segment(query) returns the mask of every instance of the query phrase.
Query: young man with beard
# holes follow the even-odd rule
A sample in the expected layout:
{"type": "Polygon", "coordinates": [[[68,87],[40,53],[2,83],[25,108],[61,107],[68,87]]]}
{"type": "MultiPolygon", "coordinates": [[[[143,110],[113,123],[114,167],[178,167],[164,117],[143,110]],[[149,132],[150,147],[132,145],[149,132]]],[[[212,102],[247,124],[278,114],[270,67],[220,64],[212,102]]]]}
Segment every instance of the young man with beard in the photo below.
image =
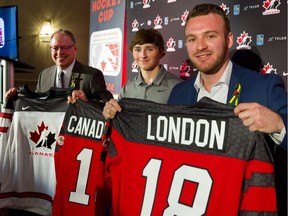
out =
{"type": "Polygon", "coordinates": [[[268,134],[267,139],[271,144],[272,148],[277,148],[274,153],[277,197],[279,211],[279,215],[287,215],[287,119],[287,94],[284,83],[281,77],[274,74],[262,75],[256,72],[242,67],[232,62],[229,58],[229,50],[233,44],[233,35],[230,29],[230,23],[229,19],[221,7],[211,4],[201,4],[196,6],[190,12],[186,20],[185,31],[187,50],[190,59],[194,66],[200,71],[197,76],[190,80],[184,81],[175,86],[172,91],[168,100],[168,104],[173,105],[193,105],[203,97],[208,97],[219,102],[235,106],[234,112],[251,131],[259,131],[268,134]]]}

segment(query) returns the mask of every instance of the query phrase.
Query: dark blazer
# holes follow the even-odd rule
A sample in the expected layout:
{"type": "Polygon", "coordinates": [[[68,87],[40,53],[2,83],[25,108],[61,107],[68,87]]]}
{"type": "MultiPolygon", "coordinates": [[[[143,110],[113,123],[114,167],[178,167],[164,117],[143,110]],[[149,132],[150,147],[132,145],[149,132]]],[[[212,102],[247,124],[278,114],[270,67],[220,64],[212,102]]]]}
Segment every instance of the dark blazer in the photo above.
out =
{"type": "MultiPolygon", "coordinates": [[[[278,215],[287,215],[287,131],[287,94],[283,80],[279,75],[272,74],[262,75],[257,72],[238,66],[240,65],[233,64],[232,72],[229,87],[227,104],[232,97],[236,84],[240,84],[242,88],[239,99],[239,103],[244,102],[256,102],[263,105],[279,114],[283,119],[286,129],[286,134],[284,139],[280,146],[274,145],[274,141],[270,146],[274,155],[274,163],[276,187],[277,203],[278,215]]],[[[173,88],[168,100],[168,104],[194,105],[197,101],[197,97],[198,93],[195,88],[194,85],[196,78],[195,76],[193,79],[181,82],[173,88]]],[[[271,141],[269,137],[267,140],[271,141]]]]}
{"type": "MultiPolygon", "coordinates": [[[[242,88],[239,99],[239,103],[244,102],[256,102],[278,113],[282,118],[284,122],[287,130],[287,93],[285,89],[285,85],[282,78],[278,75],[272,74],[266,75],[262,75],[257,72],[241,67],[237,64],[233,64],[232,72],[230,81],[228,94],[228,98],[227,102],[232,98],[235,87],[236,84],[240,84],[242,88]]],[[[198,93],[195,88],[194,85],[196,78],[196,77],[190,80],[184,81],[178,84],[173,88],[168,100],[168,104],[194,105],[197,101],[197,97],[198,93]]],[[[281,146],[287,149],[287,139],[285,138],[281,146]]]]}
{"type": "MultiPolygon", "coordinates": [[[[90,100],[94,99],[98,100],[107,101],[114,97],[107,89],[106,91],[106,86],[103,74],[101,71],[95,68],[82,64],[76,60],[73,68],[71,78],[69,83],[69,87],[71,90],[75,89],[79,89],[84,91],[88,99],[90,100]]],[[[57,66],[55,65],[45,69],[39,74],[37,86],[35,91],[43,93],[49,91],[51,87],[55,87],[56,85],[57,66]]]]}

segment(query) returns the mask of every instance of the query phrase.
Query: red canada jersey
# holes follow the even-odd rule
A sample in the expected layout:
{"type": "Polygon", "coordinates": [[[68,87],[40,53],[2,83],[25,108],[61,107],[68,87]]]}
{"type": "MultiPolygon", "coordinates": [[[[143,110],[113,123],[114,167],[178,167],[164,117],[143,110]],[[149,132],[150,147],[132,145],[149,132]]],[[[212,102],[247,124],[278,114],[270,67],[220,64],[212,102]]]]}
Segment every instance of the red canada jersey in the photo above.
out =
{"type": "Polygon", "coordinates": [[[102,115],[102,109],[78,100],[75,104],[70,104],[66,112],[61,131],[57,140],[57,144],[55,156],[56,182],[56,190],[53,205],[52,216],[75,215],[81,215],[85,216],[94,215],[105,215],[109,212],[111,192],[105,182],[104,175],[105,161],[99,159],[102,151],[102,134],[105,127],[105,120],[102,115]]]}
{"type": "Polygon", "coordinates": [[[274,171],[272,157],[263,134],[250,132],[234,114],[232,107],[204,98],[194,106],[170,106],[137,99],[122,98],[119,102],[122,110],[113,121],[113,125],[107,161],[107,180],[111,183],[112,191],[112,207],[114,215],[128,216],[132,215],[149,216],[172,216],[176,215],[187,216],[210,215],[214,216],[249,215],[275,215],[277,211],[274,184],[274,171]]]}

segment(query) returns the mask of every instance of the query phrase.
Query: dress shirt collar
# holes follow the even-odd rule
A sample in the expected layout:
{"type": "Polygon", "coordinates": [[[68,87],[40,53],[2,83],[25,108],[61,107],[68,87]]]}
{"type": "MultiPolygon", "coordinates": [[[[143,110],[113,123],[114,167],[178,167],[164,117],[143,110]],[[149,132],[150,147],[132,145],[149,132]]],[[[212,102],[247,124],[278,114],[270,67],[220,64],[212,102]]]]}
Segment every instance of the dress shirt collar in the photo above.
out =
{"type": "MultiPolygon", "coordinates": [[[[218,82],[218,83],[213,84],[213,86],[220,85],[218,84],[223,84],[229,86],[229,84],[232,72],[232,67],[233,65],[231,61],[229,59],[229,62],[223,74],[218,82]]],[[[194,86],[197,91],[197,93],[200,89],[204,89],[203,83],[201,77],[201,73],[200,71],[197,75],[194,85],[194,86]]]]}

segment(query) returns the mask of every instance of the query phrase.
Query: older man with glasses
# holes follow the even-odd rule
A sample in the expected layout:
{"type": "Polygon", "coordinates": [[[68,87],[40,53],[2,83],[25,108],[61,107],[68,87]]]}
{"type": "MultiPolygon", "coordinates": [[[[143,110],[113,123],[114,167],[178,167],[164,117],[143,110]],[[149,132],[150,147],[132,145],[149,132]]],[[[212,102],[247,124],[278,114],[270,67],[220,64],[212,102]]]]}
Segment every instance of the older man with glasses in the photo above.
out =
{"type": "MultiPolygon", "coordinates": [[[[112,94],[106,90],[106,86],[103,74],[100,70],[78,62],[76,58],[77,51],[76,40],[72,32],[68,30],[60,29],[52,34],[50,44],[52,60],[55,62],[55,65],[45,69],[39,74],[37,86],[35,91],[43,93],[49,91],[50,87],[66,88],[71,89],[72,95],[68,99],[69,102],[73,102],[78,99],[85,101],[87,101],[95,99],[99,101],[107,101],[113,98],[112,94]]],[[[6,97],[9,98],[13,97],[17,92],[16,88],[11,88],[6,93],[6,97]]]]}

